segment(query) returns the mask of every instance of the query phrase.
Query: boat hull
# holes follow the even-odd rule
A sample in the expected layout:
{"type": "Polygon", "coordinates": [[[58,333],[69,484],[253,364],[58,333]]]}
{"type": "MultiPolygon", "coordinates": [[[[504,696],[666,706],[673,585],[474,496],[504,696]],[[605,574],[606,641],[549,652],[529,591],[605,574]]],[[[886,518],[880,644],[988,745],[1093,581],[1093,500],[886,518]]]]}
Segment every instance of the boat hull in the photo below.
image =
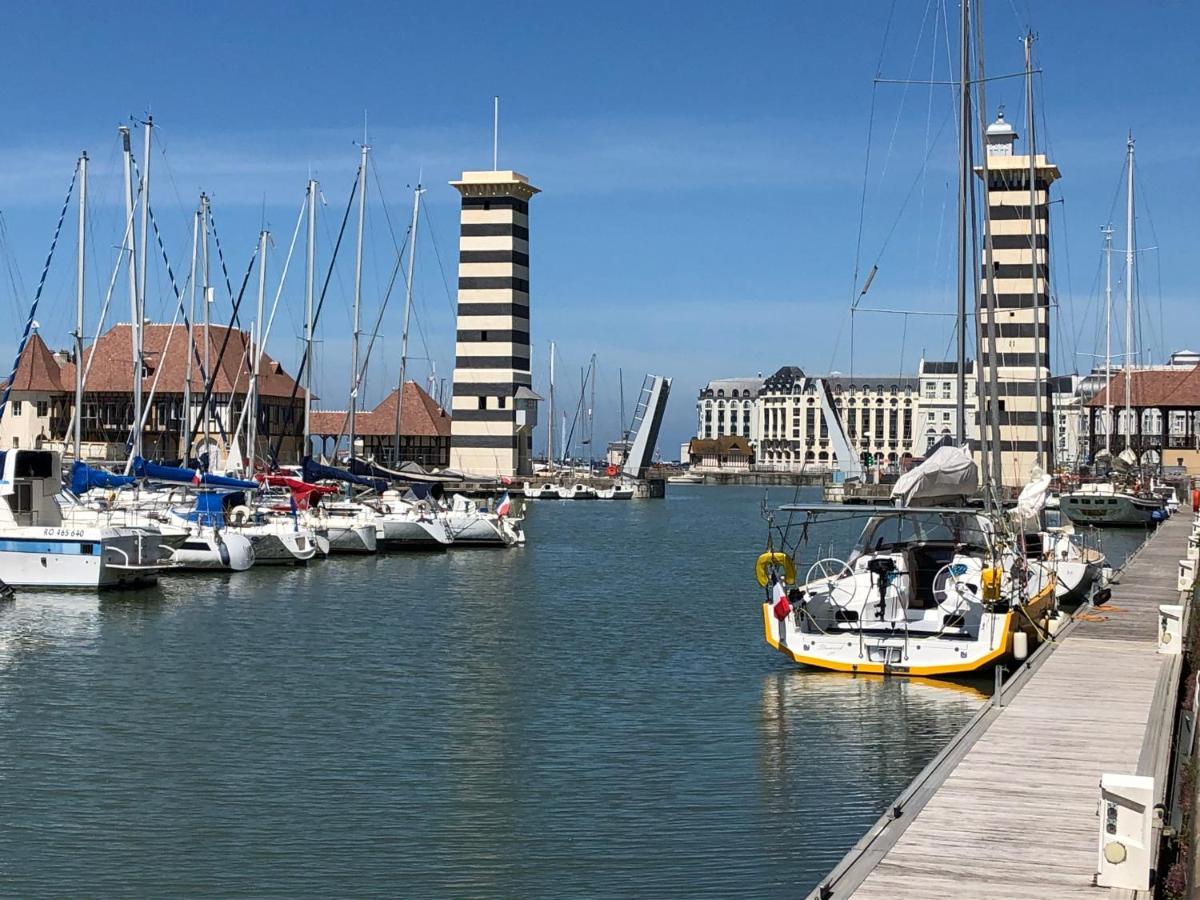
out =
{"type": "Polygon", "coordinates": [[[178,549],[174,552],[174,562],[178,568],[192,570],[223,571],[244,571],[255,565],[255,552],[251,539],[239,534],[223,533],[219,535],[207,534],[192,536],[178,549]]]}
{"type": "Polygon", "coordinates": [[[368,554],[377,552],[378,543],[377,530],[376,526],[372,524],[353,524],[345,525],[332,523],[327,526],[327,534],[329,545],[329,554],[368,554]]]}
{"type": "Polygon", "coordinates": [[[503,522],[494,517],[480,514],[449,512],[447,516],[447,523],[456,545],[489,546],[503,547],[519,544],[521,536],[520,527],[509,522],[503,522]]]}
{"type": "Polygon", "coordinates": [[[1071,494],[1060,496],[1060,511],[1076,524],[1085,524],[1103,527],[1142,527],[1154,523],[1154,513],[1163,509],[1162,503],[1121,494],[1071,494]]]}
{"type": "Polygon", "coordinates": [[[0,534],[0,572],[5,583],[12,587],[85,589],[135,587],[153,584],[159,575],[157,544],[150,537],[133,533],[99,532],[94,529],[20,529],[43,534],[10,533],[0,534]]]}
{"type": "Polygon", "coordinates": [[[852,673],[928,677],[956,676],[987,671],[1011,658],[1013,651],[1013,635],[1020,630],[1028,635],[1030,647],[1035,646],[1042,632],[1031,623],[1044,621],[1053,607],[1054,584],[1048,584],[1024,606],[1024,612],[1011,611],[984,614],[976,638],[944,636],[914,636],[899,628],[860,632],[855,630],[823,633],[803,632],[797,623],[801,614],[799,608],[782,621],[777,619],[769,602],[761,604],[766,642],[797,664],[818,669],[852,673]]]}
{"type": "Polygon", "coordinates": [[[439,519],[427,520],[401,516],[383,515],[379,527],[381,533],[377,535],[379,544],[392,549],[442,549],[453,542],[454,538],[443,521],[439,519]]]}

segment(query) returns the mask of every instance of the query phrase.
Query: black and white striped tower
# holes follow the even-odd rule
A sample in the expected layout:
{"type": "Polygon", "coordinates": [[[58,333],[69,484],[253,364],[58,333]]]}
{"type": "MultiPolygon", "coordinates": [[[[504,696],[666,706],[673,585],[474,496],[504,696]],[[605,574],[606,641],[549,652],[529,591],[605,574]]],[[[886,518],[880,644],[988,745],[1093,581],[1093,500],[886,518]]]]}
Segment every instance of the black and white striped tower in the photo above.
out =
{"type": "Polygon", "coordinates": [[[528,202],[539,190],[524,176],[511,170],[465,171],[460,181],[450,182],[462,196],[455,373],[453,380],[451,468],[482,475],[518,476],[531,474],[532,431],[536,421],[531,383],[528,202]]]}
{"type": "MultiPolygon", "coordinates": [[[[1050,390],[1049,215],[1049,187],[1060,175],[1058,168],[1039,153],[1031,163],[1030,157],[1013,155],[1013,146],[1018,136],[1001,112],[987,130],[987,197],[992,231],[992,272],[996,306],[996,338],[1001,479],[1007,485],[1026,485],[1035,466],[1052,469],[1053,417],[1050,390]]],[[[989,325],[987,256],[985,248],[981,286],[979,328],[979,358],[987,363],[989,325]]],[[[992,434],[984,426],[987,404],[980,398],[980,435],[992,434]]]]}

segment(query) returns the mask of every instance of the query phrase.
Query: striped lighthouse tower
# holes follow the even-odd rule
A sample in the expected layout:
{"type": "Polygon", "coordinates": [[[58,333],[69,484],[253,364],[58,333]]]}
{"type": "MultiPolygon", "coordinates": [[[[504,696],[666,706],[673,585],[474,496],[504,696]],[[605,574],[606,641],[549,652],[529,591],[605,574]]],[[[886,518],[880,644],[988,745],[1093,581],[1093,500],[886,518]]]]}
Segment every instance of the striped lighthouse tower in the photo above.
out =
{"type": "Polygon", "coordinates": [[[513,171],[465,171],[459,181],[450,182],[462,197],[455,372],[454,370],[450,467],[470,473],[494,476],[531,475],[531,449],[537,397],[531,390],[528,202],[539,190],[524,176],[513,171]]]}
{"type": "MultiPolygon", "coordinates": [[[[995,333],[1002,471],[999,479],[1008,486],[1028,484],[1032,469],[1038,464],[1039,428],[1041,432],[1042,468],[1053,468],[1053,415],[1050,390],[1049,187],[1060,175],[1058,168],[1039,153],[1031,164],[1029,156],[1014,155],[1013,146],[1018,136],[1001,111],[986,131],[988,180],[987,197],[992,233],[992,279],[996,310],[995,333]]],[[[989,362],[989,327],[987,254],[984,249],[979,322],[979,359],[989,362]]],[[[991,435],[983,430],[988,407],[986,394],[979,398],[981,435],[991,435]]]]}

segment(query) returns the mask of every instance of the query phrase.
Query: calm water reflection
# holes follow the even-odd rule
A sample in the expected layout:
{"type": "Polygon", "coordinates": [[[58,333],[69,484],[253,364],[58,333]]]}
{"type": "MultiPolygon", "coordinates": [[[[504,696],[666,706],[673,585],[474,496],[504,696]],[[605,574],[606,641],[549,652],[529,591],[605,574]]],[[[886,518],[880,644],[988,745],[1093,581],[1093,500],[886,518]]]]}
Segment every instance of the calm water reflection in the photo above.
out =
{"type": "Polygon", "coordinates": [[[331,559],[305,568],[165,579],[158,590],[104,596],[24,594],[0,611],[0,892],[14,896],[162,896],[166,895],[547,897],[643,894],[661,896],[800,894],[830,867],[977,707],[983,695],[969,688],[799,672],[763,645],[753,563],[767,536],[758,512],[762,489],[677,488],[666,502],[536,505],[525,550],[331,559]]]}

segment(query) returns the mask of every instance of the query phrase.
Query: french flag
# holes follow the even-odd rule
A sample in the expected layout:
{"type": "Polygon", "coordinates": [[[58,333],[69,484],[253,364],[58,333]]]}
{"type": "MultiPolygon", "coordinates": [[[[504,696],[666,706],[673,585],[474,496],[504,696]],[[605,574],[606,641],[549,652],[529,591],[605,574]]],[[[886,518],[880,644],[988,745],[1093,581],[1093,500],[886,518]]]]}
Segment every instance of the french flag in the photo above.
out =
{"type": "Polygon", "coordinates": [[[511,499],[507,489],[501,497],[495,510],[497,515],[502,517],[507,515],[511,508],[511,499]]]}

